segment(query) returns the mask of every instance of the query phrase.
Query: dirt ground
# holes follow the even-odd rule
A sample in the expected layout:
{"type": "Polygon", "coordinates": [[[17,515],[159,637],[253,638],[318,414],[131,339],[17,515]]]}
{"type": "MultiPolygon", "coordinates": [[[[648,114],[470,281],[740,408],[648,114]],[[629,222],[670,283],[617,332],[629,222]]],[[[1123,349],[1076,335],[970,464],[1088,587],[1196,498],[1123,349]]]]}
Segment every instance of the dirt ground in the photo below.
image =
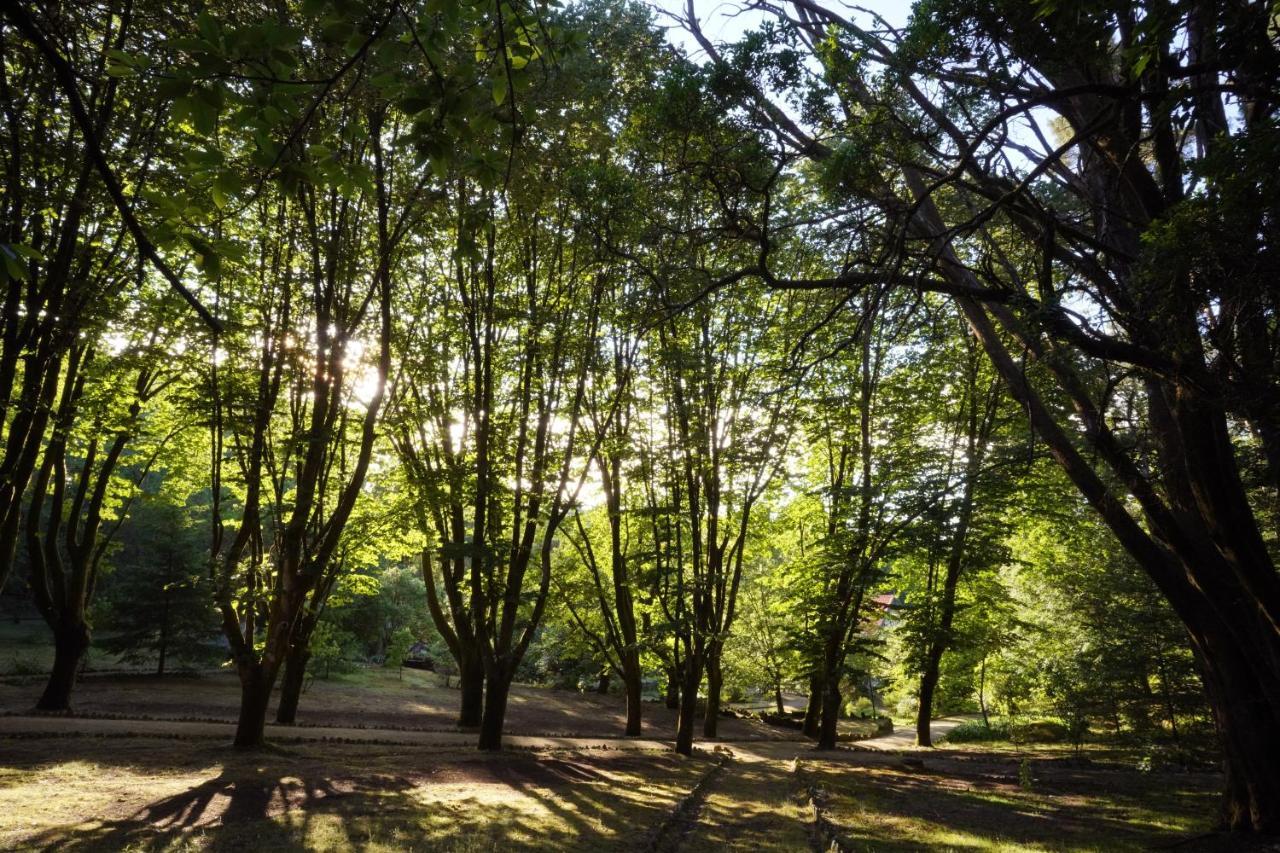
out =
{"type": "Polygon", "coordinates": [[[301,743],[249,754],[229,750],[224,743],[138,736],[116,738],[74,737],[0,738],[0,849],[55,851],[141,850],[425,850],[438,851],[561,850],[766,851],[825,850],[829,842],[815,824],[810,797],[815,795],[826,826],[835,828],[847,849],[885,851],[1133,851],[1164,848],[1195,852],[1276,849],[1208,833],[1219,779],[1208,773],[1140,773],[1128,767],[1040,756],[1023,763],[1014,757],[933,752],[922,758],[868,750],[816,753],[803,744],[761,740],[731,745],[684,760],[668,752],[637,753],[605,748],[485,755],[470,751],[441,752],[400,745],[301,743]]]}
{"type": "MultiPolygon", "coordinates": [[[[454,731],[459,698],[457,688],[445,688],[436,675],[419,671],[370,669],[348,676],[314,680],[300,702],[298,725],[437,731],[454,731]]],[[[76,713],[142,719],[236,720],[240,691],[235,674],[223,672],[195,677],[168,677],[161,679],[148,675],[87,675],[76,687],[72,702],[76,713]]],[[[625,701],[623,695],[584,694],[516,685],[510,697],[505,729],[508,734],[607,737],[622,735],[625,725],[625,701]]],[[[725,740],[792,739],[796,734],[749,719],[722,718],[720,736],[725,740]]],[[[0,684],[0,714],[26,713],[31,710],[43,686],[35,679],[0,684]]],[[[660,736],[675,732],[675,713],[658,701],[644,704],[645,735],[660,736]]],[[[273,703],[268,719],[275,718],[273,703]]]]}

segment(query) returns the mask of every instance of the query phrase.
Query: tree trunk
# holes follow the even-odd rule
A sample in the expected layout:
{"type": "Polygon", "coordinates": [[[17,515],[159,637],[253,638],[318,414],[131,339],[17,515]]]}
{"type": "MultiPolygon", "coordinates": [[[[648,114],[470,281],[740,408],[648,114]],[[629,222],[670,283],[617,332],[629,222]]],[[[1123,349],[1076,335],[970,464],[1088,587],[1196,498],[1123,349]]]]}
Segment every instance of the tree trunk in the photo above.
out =
{"type": "Polygon", "coordinates": [[[940,662],[944,645],[939,641],[935,641],[930,647],[924,670],[921,675],[916,724],[916,745],[923,747],[932,747],[931,724],[934,696],[940,673],[940,662]]]}
{"type": "Polygon", "coordinates": [[[667,677],[667,686],[665,694],[665,705],[667,709],[674,710],[678,710],[680,706],[679,698],[680,692],[679,688],[680,682],[680,675],[677,667],[671,666],[666,669],[667,677]]]}
{"type": "Polygon", "coordinates": [[[821,709],[821,721],[816,748],[820,750],[830,750],[835,748],[838,738],[838,726],[840,706],[842,698],[839,687],[839,677],[827,677],[823,687],[821,709]]]}
{"type": "Polygon", "coordinates": [[[59,625],[55,632],[55,659],[46,687],[35,708],[42,711],[70,711],[70,699],[79,664],[90,644],[90,634],[87,626],[81,622],[59,625]]]}
{"type": "Polygon", "coordinates": [[[460,728],[469,729],[481,727],[484,704],[485,682],[484,672],[479,658],[464,654],[459,661],[460,710],[457,724],[460,728]]]}
{"type": "Polygon", "coordinates": [[[823,688],[823,682],[819,675],[815,674],[810,676],[810,688],[802,730],[804,735],[809,738],[817,738],[819,733],[821,715],[823,688]]]}
{"type": "Polygon", "coordinates": [[[306,671],[311,653],[308,645],[298,645],[291,651],[286,660],[281,686],[281,693],[277,710],[276,723],[290,725],[295,724],[298,705],[305,682],[306,671]]]}
{"type": "Polygon", "coordinates": [[[624,669],[623,676],[626,699],[627,717],[625,735],[629,737],[636,737],[642,734],[642,673],[637,660],[632,656],[628,655],[624,660],[624,669]]]}
{"type": "Polygon", "coordinates": [[[778,715],[781,716],[785,714],[785,708],[782,691],[781,684],[780,682],[775,682],[775,702],[778,715]]]}
{"type": "Polygon", "coordinates": [[[483,713],[480,726],[478,746],[480,750],[501,750],[506,707],[509,694],[511,677],[503,672],[494,672],[487,680],[487,689],[484,695],[483,713]]]}
{"type": "Polygon", "coordinates": [[[981,714],[983,719],[984,727],[990,728],[990,724],[987,706],[985,700],[985,677],[987,657],[984,654],[980,666],[980,680],[978,694],[978,698],[981,714]]]}
{"type": "Polygon", "coordinates": [[[236,748],[247,749],[257,749],[265,745],[265,720],[271,693],[273,679],[258,664],[254,664],[241,671],[241,702],[235,737],[233,744],[236,748]]]}
{"type": "Polygon", "coordinates": [[[599,675],[596,690],[595,692],[599,695],[608,695],[611,678],[609,671],[602,671],[599,675]]]}
{"type": "Polygon", "coordinates": [[[1280,835],[1280,763],[1274,759],[1280,752],[1280,718],[1251,671],[1258,661],[1249,659],[1253,651],[1239,652],[1223,643],[1205,643],[1204,637],[1193,634],[1205,688],[1222,745],[1225,789],[1222,817],[1223,827],[1234,830],[1280,835]],[[1202,650],[1206,644],[1215,646],[1211,660],[1202,650]]]}
{"type": "Polygon", "coordinates": [[[680,692],[680,701],[675,751],[681,755],[690,756],[692,752],[697,705],[697,695],[702,673],[702,662],[698,655],[689,655],[684,662],[684,676],[680,692]]]}
{"type": "Polygon", "coordinates": [[[717,738],[723,681],[720,648],[717,644],[708,648],[706,665],[707,683],[707,698],[704,717],[703,734],[706,739],[713,739],[717,738]]]}

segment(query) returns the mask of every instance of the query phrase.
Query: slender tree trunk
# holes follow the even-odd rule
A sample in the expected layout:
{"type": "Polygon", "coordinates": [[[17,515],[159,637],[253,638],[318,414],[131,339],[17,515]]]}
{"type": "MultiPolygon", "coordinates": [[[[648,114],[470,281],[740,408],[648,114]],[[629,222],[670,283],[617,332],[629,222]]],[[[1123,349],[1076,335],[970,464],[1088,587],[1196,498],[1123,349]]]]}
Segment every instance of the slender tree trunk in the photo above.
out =
{"type": "MultiPolygon", "coordinates": [[[[161,622],[158,643],[158,650],[157,677],[162,677],[164,674],[170,626],[170,591],[167,582],[162,592],[162,607],[161,622]]],[[[172,567],[172,558],[170,558],[170,570],[172,567]]]]}
{"type": "Polygon", "coordinates": [[[611,678],[609,671],[602,671],[599,675],[596,690],[595,692],[599,695],[608,695],[611,678]]]}
{"type": "Polygon", "coordinates": [[[819,733],[821,716],[823,689],[823,681],[820,675],[816,673],[810,676],[810,682],[809,693],[803,725],[803,736],[816,739],[819,733]]]}
{"type": "Polygon", "coordinates": [[[307,667],[311,654],[308,643],[297,643],[286,659],[281,685],[281,692],[275,721],[280,724],[290,725],[295,724],[297,712],[305,681],[307,667]]]}
{"type": "Polygon", "coordinates": [[[477,728],[481,725],[484,707],[485,679],[483,668],[478,656],[470,653],[463,655],[459,661],[460,710],[457,724],[461,728],[477,728]]]}
{"type": "Polygon", "coordinates": [[[696,653],[686,657],[684,661],[684,676],[680,692],[680,704],[678,717],[676,743],[675,749],[677,753],[687,756],[692,754],[695,721],[696,717],[698,689],[702,674],[702,661],[700,655],[696,653]]]}
{"type": "Polygon", "coordinates": [[[786,714],[782,690],[780,682],[775,682],[775,688],[774,692],[775,696],[776,709],[779,716],[786,714]]]}
{"type": "Polygon", "coordinates": [[[500,671],[495,671],[489,675],[484,696],[483,714],[481,720],[478,746],[479,750],[501,750],[503,731],[511,680],[510,674],[500,671]]]}
{"type": "Polygon", "coordinates": [[[667,679],[667,686],[665,694],[665,707],[671,710],[677,710],[680,706],[679,698],[680,694],[680,677],[679,668],[673,665],[666,669],[667,679]]]}
{"type": "MultiPolygon", "coordinates": [[[[842,698],[839,687],[839,674],[828,674],[823,687],[821,709],[821,721],[816,748],[820,750],[830,750],[835,748],[838,738],[838,727],[840,707],[842,698]]],[[[828,667],[828,673],[839,672],[837,667],[828,667]]]]}
{"type": "Polygon", "coordinates": [[[987,657],[985,654],[981,660],[980,669],[980,678],[978,696],[980,711],[983,719],[984,727],[990,728],[990,723],[985,698],[985,677],[987,657]]]}
{"type": "Polygon", "coordinates": [[[723,674],[720,650],[720,645],[712,643],[708,648],[706,663],[707,689],[707,698],[704,717],[703,734],[706,739],[713,739],[717,738],[723,682],[723,674]]]}
{"type": "Polygon", "coordinates": [[[629,737],[636,737],[642,734],[642,692],[643,688],[642,675],[637,656],[629,654],[624,657],[623,664],[623,677],[626,696],[627,718],[626,722],[625,735],[629,737]]]}
{"type": "Polygon", "coordinates": [[[923,747],[932,747],[931,725],[934,696],[940,673],[940,662],[944,648],[941,641],[935,640],[930,647],[920,682],[916,726],[916,745],[923,747]]]}
{"type": "Polygon", "coordinates": [[[254,664],[241,669],[241,702],[234,742],[235,748],[248,749],[257,749],[265,745],[265,720],[274,680],[263,668],[260,664],[254,664]]]}
{"type": "Polygon", "coordinates": [[[70,699],[79,665],[90,644],[90,634],[87,626],[82,622],[61,623],[55,631],[55,659],[48,682],[36,708],[42,711],[70,711],[70,699]]]}

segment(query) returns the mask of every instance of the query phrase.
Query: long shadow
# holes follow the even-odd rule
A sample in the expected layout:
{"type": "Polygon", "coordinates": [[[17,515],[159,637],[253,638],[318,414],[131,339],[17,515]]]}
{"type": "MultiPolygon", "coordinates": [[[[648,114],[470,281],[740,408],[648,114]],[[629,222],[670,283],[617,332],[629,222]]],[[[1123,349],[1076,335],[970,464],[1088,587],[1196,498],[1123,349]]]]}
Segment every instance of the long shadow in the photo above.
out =
{"type": "Polygon", "coordinates": [[[1017,763],[962,764],[926,757],[926,769],[896,767],[880,759],[860,765],[849,762],[813,767],[815,776],[833,796],[831,817],[856,841],[875,841],[877,850],[922,850],[928,847],[910,837],[911,830],[896,831],[893,826],[926,826],[933,830],[957,832],[984,839],[997,838],[1061,849],[1105,839],[1114,849],[1143,847],[1177,840],[1183,834],[1168,825],[1170,818],[1212,813],[1217,783],[1212,777],[1188,774],[1140,774],[1122,769],[1068,770],[1033,761],[1028,765],[1032,780],[1029,791],[1021,788],[1017,763]],[[874,813],[862,826],[854,813],[860,806],[874,813]]]}

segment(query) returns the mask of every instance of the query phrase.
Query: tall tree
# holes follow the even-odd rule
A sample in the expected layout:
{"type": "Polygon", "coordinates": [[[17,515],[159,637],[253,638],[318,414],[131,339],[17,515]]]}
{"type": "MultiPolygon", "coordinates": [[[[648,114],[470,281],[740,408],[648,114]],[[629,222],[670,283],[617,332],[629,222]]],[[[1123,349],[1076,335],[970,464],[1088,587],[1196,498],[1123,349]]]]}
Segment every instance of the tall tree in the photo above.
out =
{"type": "MultiPolygon", "coordinates": [[[[1224,825],[1271,832],[1280,824],[1280,767],[1265,757],[1280,752],[1280,579],[1263,531],[1273,522],[1260,513],[1280,483],[1276,473],[1277,328],[1273,286],[1275,169],[1276,47],[1267,38],[1266,4],[1106,4],[1083,10],[1055,5],[922,3],[905,33],[879,22],[866,26],[827,5],[801,0],[784,6],[760,3],[778,26],[746,50],[727,55],[701,38],[756,120],[827,171],[846,199],[825,219],[831,229],[866,224],[863,261],[820,281],[780,277],[763,253],[755,271],[774,286],[858,289],[877,282],[942,292],[954,298],[997,371],[1063,469],[1164,594],[1191,634],[1221,735],[1226,776],[1224,825]],[[801,50],[814,59],[812,87],[836,109],[809,112],[798,121],[769,99],[762,50],[794,69],[801,50]],[[1111,407],[1114,391],[1133,386],[1145,408],[1138,428],[1111,407]],[[1245,487],[1244,450],[1259,444],[1262,504],[1245,487]],[[1055,140],[1041,110],[1060,116],[1064,133],[1055,140]],[[1024,352],[1038,369],[1025,372],[1014,352],[1024,352]],[[1054,396],[1070,401],[1070,415],[1051,403],[1054,396]]],[[[755,222],[753,236],[768,235],[772,226],[755,222]]]]}

